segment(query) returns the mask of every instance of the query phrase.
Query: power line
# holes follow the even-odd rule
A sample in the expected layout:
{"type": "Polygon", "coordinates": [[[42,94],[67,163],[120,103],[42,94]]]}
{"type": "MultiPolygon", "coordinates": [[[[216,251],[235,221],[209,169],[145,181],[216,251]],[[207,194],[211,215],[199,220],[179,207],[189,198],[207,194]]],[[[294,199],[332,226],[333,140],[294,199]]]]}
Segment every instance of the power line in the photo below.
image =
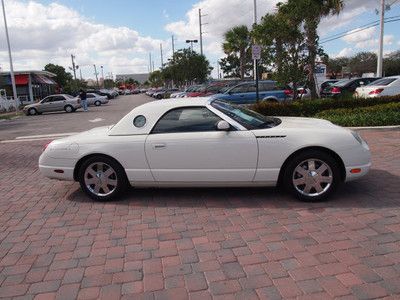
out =
{"type": "MultiPolygon", "coordinates": [[[[368,26],[376,24],[378,25],[379,24],[379,20],[375,20],[375,21],[367,23],[363,25],[356,28],[339,33],[333,35],[329,37],[323,38],[321,42],[326,42],[324,41],[329,40],[338,36],[341,36],[348,33],[352,33],[354,30],[358,29],[362,30],[364,27],[368,27],[369,28],[364,28],[366,29],[370,28],[368,26]]],[[[400,15],[398,15],[396,16],[390,17],[386,17],[385,20],[388,20],[400,17],[400,15]]]]}
{"type": "MultiPolygon", "coordinates": [[[[356,29],[358,30],[353,29],[344,33],[335,35],[331,37],[323,39],[320,43],[321,44],[327,43],[341,38],[346,36],[354,34],[379,25],[379,21],[375,21],[377,22],[370,24],[372,25],[367,26],[363,25],[365,26],[362,28],[356,29]]],[[[384,23],[389,23],[393,22],[400,21],[400,16],[398,16],[394,17],[386,18],[384,23]]]]}

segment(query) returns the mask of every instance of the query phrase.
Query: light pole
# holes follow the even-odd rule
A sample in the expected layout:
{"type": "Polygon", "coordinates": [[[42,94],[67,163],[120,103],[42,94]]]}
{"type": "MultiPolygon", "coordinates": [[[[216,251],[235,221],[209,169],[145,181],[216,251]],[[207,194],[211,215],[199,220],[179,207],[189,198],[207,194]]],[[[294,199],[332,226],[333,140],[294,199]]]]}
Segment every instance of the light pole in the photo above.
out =
{"type": "Polygon", "coordinates": [[[94,66],[95,76],[96,76],[97,88],[99,88],[99,83],[97,69],[95,64],[92,66],[94,66]]]}
{"type": "Polygon", "coordinates": [[[5,9],[4,0],[2,0],[2,7],[4,20],[6,37],[8,49],[9,58],[10,66],[10,72],[11,80],[12,84],[13,96],[15,103],[16,113],[18,113],[18,100],[16,86],[15,78],[14,73],[12,56],[8,30],[6,15],[5,9]]]}
{"type": "Polygon", "coordinates": [[[193,52],[193,43],[198,43],[198,40],[196,39],[194,40],[186,40],[186,43],[190,43],[192,52],[193,52]]]}
{"type": "Polygon", "coordinates": [[[101,69],[102,81],[102,85],[104,89],[104,76],[103,67],[101,64],[101,69]]]}
{"type": "MultiPolygon", "coordinates": [[[[254,25],[257,25],[257,0],[254,0],[254,25]]],[[[253,66],[253,74],[254,80],[256,80],[257,72],[257,61],[258,60],[254,59],[253,66]]]]}

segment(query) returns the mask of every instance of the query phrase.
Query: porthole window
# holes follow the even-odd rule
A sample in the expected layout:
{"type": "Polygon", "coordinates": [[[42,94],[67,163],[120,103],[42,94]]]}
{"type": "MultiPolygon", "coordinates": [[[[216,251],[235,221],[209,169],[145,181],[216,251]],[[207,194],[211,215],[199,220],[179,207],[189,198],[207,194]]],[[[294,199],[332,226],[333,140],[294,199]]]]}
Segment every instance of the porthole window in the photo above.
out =
{"type": "Polygon", "coordinates": [[[142,115],[140,115],[136,117],[135,118],[133,122],[134,126],[138,128],[139,128],[143,127],[146,123],[146,118],[142,115]]]}

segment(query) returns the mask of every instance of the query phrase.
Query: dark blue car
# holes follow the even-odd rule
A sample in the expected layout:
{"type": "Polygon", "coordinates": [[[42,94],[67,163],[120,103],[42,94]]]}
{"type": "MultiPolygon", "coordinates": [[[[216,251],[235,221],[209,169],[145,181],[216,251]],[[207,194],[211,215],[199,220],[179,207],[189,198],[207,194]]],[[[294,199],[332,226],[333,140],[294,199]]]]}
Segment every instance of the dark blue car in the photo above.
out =
{"type": "MultiPolygon", "coordinates": [[[[237,104],[252,104],[256,102],[256,86],[254,81],[248,82],[241,83],[229,89],[221,94],[212,95],[212,99],[219,99],[228,101],[237,104]]],[[[265,81],[259,81],[259,97],[260,101],[282,102],[292,99],[292,91],[289,89],[283,89],[279,87],[276,82],[271,80],[265,81]]]]}

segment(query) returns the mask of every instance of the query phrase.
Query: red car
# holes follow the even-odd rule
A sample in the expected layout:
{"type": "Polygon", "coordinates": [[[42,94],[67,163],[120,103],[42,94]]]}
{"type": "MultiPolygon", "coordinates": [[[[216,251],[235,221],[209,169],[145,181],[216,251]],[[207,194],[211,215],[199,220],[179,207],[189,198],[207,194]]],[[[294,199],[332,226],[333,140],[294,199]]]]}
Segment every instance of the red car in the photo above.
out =
{"type": "Polygon", "coordinates": [[[227,85],[225,84],[208,84],[210,85],[203,86],[199,88],[195,91],[187,93],[187,97],[203,97],[208,96],[219,93],[221,89],[225,87],[227,85]]]}

